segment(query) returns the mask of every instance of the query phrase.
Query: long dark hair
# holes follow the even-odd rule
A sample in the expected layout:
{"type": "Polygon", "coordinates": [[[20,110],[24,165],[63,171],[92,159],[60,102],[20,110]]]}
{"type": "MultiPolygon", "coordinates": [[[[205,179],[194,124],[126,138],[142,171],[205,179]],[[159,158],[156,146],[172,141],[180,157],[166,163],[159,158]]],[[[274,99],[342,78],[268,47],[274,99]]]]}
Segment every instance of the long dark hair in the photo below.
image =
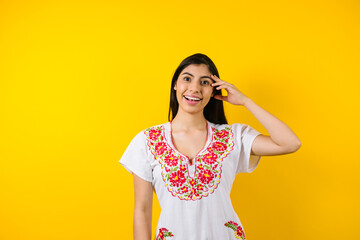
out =
{"type": "MultiPolygon", "coordinates": [[[[207,65],[210,72],[220,78],[218,71],[215,65],[211,59],[207,56],[200,53],[196,53],[184,59],[176,69],[172,79],[171,88],[170,103],[168,116],[168,120],[171,121],[177,115],[179,105],[174,88],[175,83],[183,69],[187,67],[188,65],[193,64],[203,64],[207,65]]],[[[203,112],[205,119],[213,123],[218,124],[226,124],[228,123],[225,116],[223,104],[223,101],[211,97],[209,102],[205,107],[203,112]]],[[[213,91],[214,95],[221,95],[221,89],[217,90],[214,86],[213,91]]]]}

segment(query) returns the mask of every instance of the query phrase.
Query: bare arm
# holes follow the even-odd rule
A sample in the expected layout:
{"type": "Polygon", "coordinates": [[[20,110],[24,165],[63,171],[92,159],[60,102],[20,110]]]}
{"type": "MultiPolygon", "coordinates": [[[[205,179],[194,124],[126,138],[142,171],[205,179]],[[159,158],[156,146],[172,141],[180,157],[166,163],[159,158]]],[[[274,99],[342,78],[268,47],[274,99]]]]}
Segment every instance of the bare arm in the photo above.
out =
{"type": "Polygon", "coordinates": [[[246,98],[243,106],[247,108],[267,130],[270,136],[262,135],[258,135],[255,139],[252,146],[252,154],[257,155],[278,155],[290,153],[297,151],[301,145],[301,141],[290,128],[283,122],[259,106],[253,101],[249,98],[246,98]]]}
{"type": "Polygon", "coordinates": [[[139,177],[135,174],[133,174],[134,186],[135,203],[134,212],[134,221],[133,228],[134,240],[151,240],[152,215],[152,210],[153,190],[151,182],[146,181],[139,177]]]}
{"type": "Polygon", "coordinates": [[[217,88],[215,89],[224,89],[228,92],[228,96],[216,95],[213,98],[226,101],[234,105],[241,105],[248,109],[266,129],[271,136],[262,135],[258,135],[253,142],[251,154],[256,155],[278,155],[285,154],[297,151],[301,145],[301,141],[289,127],[283,122],[259,106],[235,87],[234,85],[220,79],[214,75],[209,76],[216,82],[210,85],[217,88]]]}

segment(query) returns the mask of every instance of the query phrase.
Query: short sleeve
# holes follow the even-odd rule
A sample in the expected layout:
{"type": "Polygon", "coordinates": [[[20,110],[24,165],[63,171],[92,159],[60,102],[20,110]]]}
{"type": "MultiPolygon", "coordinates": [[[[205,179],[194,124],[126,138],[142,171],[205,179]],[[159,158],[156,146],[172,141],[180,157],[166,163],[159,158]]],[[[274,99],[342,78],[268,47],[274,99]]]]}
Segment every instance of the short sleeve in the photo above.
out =
{"type": "Polygon", "coordinates": [[[233,125],[235,132],[235,141],[240,149],[238,165],[237,164],[236,174],[241,172],[245,172],[250,173],[254,171],[257,166],[260,160],[261,156],[253,155],[251,155],[251,150],[253,141],[255,140],[256,136],[262,134],[248,125],[244,124],[235,123],[233,125]]]}
{"type": "Polygon", "coordinates": [[[153,178],[152,175],[152,168],[150,162],[150,157],[147,148],[146,141],[146,137],[143,130],[134,137],[130,143],[119,161],[122,166],[132,174],[134,173],[141,178],[151,183],[153,178]]]}

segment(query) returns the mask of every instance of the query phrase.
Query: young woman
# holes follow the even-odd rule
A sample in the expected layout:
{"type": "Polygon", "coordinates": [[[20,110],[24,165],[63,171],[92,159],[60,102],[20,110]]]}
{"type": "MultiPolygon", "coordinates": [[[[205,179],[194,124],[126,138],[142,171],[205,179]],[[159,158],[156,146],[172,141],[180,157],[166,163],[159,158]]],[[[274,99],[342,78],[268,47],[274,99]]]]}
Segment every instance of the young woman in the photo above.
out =
{"type": "Polygon", "coordinates": [[[188,240],[209,240],[246,239],[244,229],[231,204],[230,192],[236,174],[242,172],[251,172],[257,167],[261,156],[286,154],[297,151],[301,145],[300,140],[287,125],[263,109],[240,91],[232,84],[220,79],[217,69],[211,59],[205,55],[197,53],[188,57],[181,62],[174,74],[171,86],[171,95],[169,113],[169,122],[150,127],[139,132],[132,140],[119,162],[133,175],[135,200],[134,221],[134,240],[151,239],[151,232],[153,187],[158,198],[161,208],[161,212],[156,230],[155,239],[188,240]],[[229,125],[224,114],[223,101],[247,108],[266,129],[271,136],[261,134],[250,126],[245,124],[236,123],[229,125]],[[221,89],[227,90],[227,96],[222,96],[221,89]]]}

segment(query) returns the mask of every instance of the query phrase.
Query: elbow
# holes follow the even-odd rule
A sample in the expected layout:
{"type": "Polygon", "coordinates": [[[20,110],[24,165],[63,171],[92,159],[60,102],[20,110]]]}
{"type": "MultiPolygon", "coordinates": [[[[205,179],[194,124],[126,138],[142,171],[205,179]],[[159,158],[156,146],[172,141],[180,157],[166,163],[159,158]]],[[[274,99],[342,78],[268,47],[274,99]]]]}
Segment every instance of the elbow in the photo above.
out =
{"type": "Polygon", "coordinates": [[[291,153],[295,152],[299,150],[302,144],[300,140],[299,139],[293,143],[290,145],[289,145],[288,149],[289,153],[291,153]]]}

